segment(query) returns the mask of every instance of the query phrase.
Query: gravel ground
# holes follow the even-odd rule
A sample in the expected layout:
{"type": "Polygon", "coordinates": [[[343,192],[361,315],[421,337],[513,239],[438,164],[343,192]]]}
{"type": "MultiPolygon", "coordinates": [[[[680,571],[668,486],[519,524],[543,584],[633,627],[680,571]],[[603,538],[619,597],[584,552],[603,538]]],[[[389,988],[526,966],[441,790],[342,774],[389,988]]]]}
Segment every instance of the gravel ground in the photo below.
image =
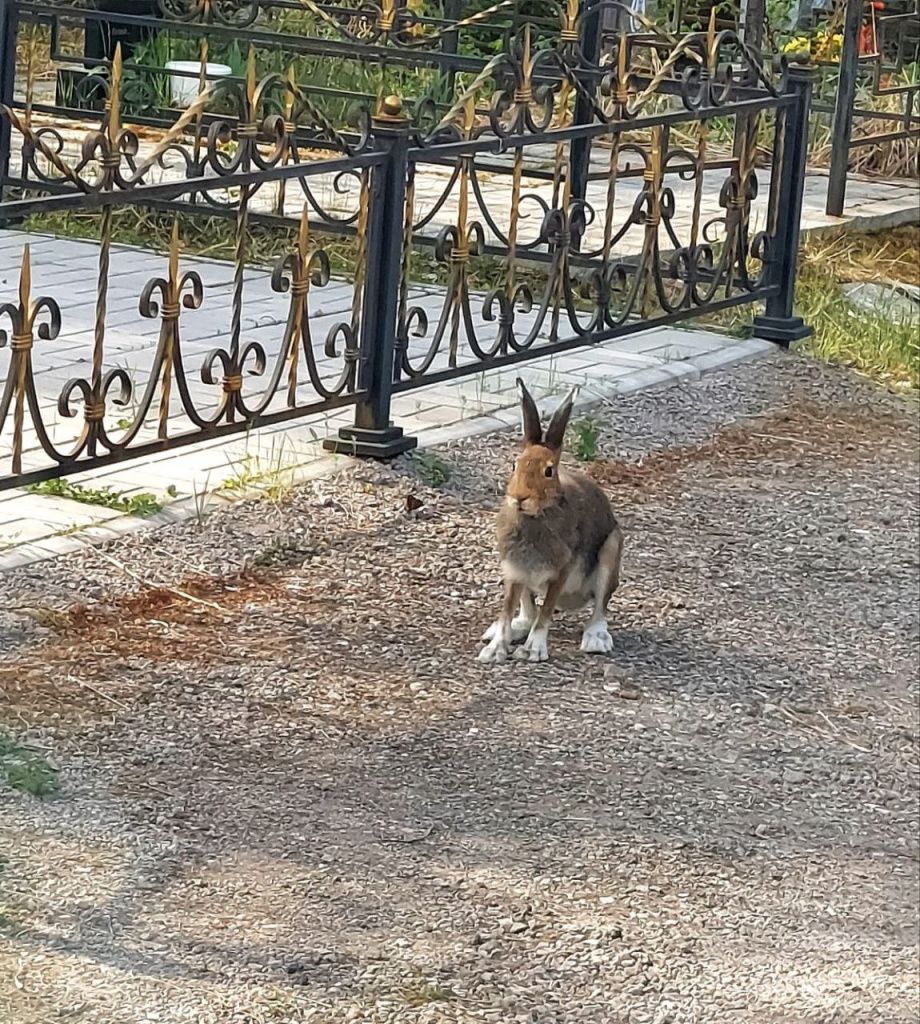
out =
{"type": "Polygon", "coordinates": [[[634,395],[598,412],[601,456],[591,469],[608,487],[627,532],[623,585],[613,601],[616,651],[609,659],[580,656],[578,617],[559,619],[548,665],[479,666],[475,640],[496,611],[499,591],[490,526],[498,492],[514,453],[513,437],[489,436],[443,451],[452,479],[438,490],[422,483],[432,465],[361,466],[272,504],[250,505],[4,577],[7,610],[0,613],[0,722],[59,766],[60,795],[46,801],[0,788],[0,1021],[16,1024],[177,1024],[529,1022],[533,1024],[915,1024],[918,1018],[918,446],[916,409],[846,374],[779,356],[656,393],[634,395]]]}

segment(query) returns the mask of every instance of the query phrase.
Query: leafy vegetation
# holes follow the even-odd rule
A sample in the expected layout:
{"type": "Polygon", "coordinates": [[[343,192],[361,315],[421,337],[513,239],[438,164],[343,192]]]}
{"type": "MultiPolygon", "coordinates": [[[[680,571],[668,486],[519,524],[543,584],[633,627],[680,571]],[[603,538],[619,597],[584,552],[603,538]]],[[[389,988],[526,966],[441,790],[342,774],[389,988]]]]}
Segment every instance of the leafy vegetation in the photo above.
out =
{"type": "Polygon", "coordinates": [[[148,492],[132,495],[114,491],[108,486],[99,489],[89,488],[70,482],[64,478],[57,478],[30,485],[27,489],[34,493],[62,497],[85,504],[109,508],[123,513],[142,517],[154,515],[162,510],[162,504],[154,494],[148,492]]]}
{"type": "Polygon", "coordinates": [[[572,439],[571,444],[571,449],[577,460],[584,462],[590,462],[596,460],[599,449],[599,428],[592,418],[584,418],[571,426],[572,439]]]}
{"type": "Polygon", "coordinates": [[[449,464],[442,458],[432,451],[422,450],[414,453],[411,458],[418,476],[427,486],[438,488],[443,486],[451,479],[451,469],[449,464]]]}
{"type": "MultiPolygon", "coordinates": [[[[920,286],[920,228],[908,227],[879,234],[819,236],[806,237],[800,253],[795,310],[813,329],[814,335],[798,344],[800,349],[822,359],[853,368],[888,386],[901,390],[920,388],[920,342],[916,320],[898,320],[847,301],[841,289],[842,284],[851,282],[904,283],[920,286]]],[[[748,332],[756,309],[742,307],[708,317],[705,322],[738,334],[748,332]]]]}
{"type": "Polygon", "coordinates": [[[866,281],[887,284],[898,281],[920,286],[920,228],[907,228],[882,235],[840,237],[808,240],[801,253],[797,311],[814,329],[814,336],[803,344],[811,353],[830,361],[853,367],[889,386],[920,388],[920,342],[916,320],[895,320],[875,311],[859,308],[842,297],[840,285],[847,282],[866,281]]]}
{"type": "Polygon", "coordinates": [[[57,771],[41,753],[19,742],[9,733],[0,728],[0,779],[12,788],[40,798],[54,795],[59,789],[57,771]]]}

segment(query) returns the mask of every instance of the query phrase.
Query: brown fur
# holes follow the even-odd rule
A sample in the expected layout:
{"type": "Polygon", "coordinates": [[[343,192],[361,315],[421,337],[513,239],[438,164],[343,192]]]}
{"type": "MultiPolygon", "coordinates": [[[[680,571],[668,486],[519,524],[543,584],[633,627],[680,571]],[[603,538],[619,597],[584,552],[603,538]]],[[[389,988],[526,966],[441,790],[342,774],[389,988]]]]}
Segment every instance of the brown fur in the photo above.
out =
{"type": "Polygon", "coordinates": [[[534,661],[546,658],[545,635],[555,607],[574,608],[593,602],[592,636],[586,630],[583,651],[609,651],[611,642],[605,626],[605,607],[618,584],[623,538],[606,495],[588,476],[559,467],[563,441],[572,408],[573,395],[555,412],[544,437],[536,406],[520,380],[525,445],[507,484],[505,502],[498,515],[497,532],[505,586],[505,598],[500,619],[486,635],[491,645],[480,654],[483,661],[501,661],[512,636],[511,615],[520,600],[522,620],[533,619],[527,646],[534,661]],[[532,600],[534,595],[544,595],[543,605],[537,611],[532,600]],[[534,629],[545,639],[537,642],[534,629]]]}
{"type": "Polygon", "coordinates": [[[600,549],[617,526],[608,498],[601,488],[584,474],[560,468],[563,440],[573,404],[570,397],[556,413],[543,439],[536,406],[521,383],[525,438],[524,447],[507,484],[505,502],[499,513],[497,527],[499,552],[503,563],[549,575],[557,575],[567,568],[578,568],[587,577],[595,570],[600,549]],[[553,475],[545,476],[548,468],[553,475]]]}
{"type": "Polygon", "coordinates": [[[577,567],[586,578],[594,572],[601,547],[618,525],[606,495],[596,483],[581,473],[557,471],[551,480],[543,477],[543,456],[532,450],[525,451],[509,482],[506,501],[498,514],[497,529],[499,551],[502,562],[547,575],[556,575],[568,567],[577,567]]]}

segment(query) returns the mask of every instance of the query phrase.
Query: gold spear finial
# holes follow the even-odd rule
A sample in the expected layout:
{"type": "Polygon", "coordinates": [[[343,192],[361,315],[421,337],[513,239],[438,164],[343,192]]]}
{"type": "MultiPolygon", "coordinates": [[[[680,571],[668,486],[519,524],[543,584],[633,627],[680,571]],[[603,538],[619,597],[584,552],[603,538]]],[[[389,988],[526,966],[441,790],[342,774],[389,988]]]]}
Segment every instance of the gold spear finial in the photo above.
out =
{"type": "Polygon", "coordinates": [[[307,204],[305,203],[303,206],[299,224],[298,235],[298,253],[301,260],[305,262],[307,257],[309,246],[309,221],[307,204]]]}
{"type": "Polygon", "coordinates": [[[170,290],[176,289],[178,278],[179,250],[179,228],[178,217],[174,217],[171,234],[168,261],[168,273],[170,290]]]}
{"type": "Polygon", "coordinates": [[[246,89],[251,112],[250,116],[255,116],[253,111],[256,89],[256,64],[254,48],[250,45],[247,58],[246,89]]]}
{"type": "Polygon", "coordinates": [[[627,82],[628,60],[627,47],[628,49],[628,41],[626,32],[622,31],[620,34],[617,52],[618,63],[617,70],[617,102],[622,105],[626,104],[628,100],[627,82]]]}
{"type": "Polygon", "coordinates": [[[108,100],[108,109],[107,136],[110,143],[114,149],[120,130],[120,92],[122,79],[123,65],[121,43],[116,45],[111,71],[110,92],[108,100]]]}
{"type": "Polygon", "coordinates": [[[710,15],[707,34],[707,61],[710,69],[714,69],[716,56],[715,51],[716,8],[714,4],[710,11],[710,15]]]}
{"type": "Polygon", "coordinates": [[[23,249],[19,285],[19,299],[23,317],[23,331],[27,326],[31,303],[31,263],[30,246],[27,242],[23,249]]]}

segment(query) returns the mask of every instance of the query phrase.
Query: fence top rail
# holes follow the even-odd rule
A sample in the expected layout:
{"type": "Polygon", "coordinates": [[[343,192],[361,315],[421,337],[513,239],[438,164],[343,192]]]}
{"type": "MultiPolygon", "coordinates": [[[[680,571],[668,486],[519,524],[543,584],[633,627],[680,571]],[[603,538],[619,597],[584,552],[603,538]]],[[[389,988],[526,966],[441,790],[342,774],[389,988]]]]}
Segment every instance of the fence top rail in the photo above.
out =
{"type": "Polygon", "coordinates": [[[774,97],[757,96],[732,103],[728,112],[725,107],[706,107],[691,111],[679,110],[654,114],[625,121],[551,128],[541,132],[505,134],[489,134],[485,132],[472,138],[453,138],[445,136],[411,146],[409,150],[409,160],[415,162],[431,162],[464,156],[497,155],[531,147],[569,143],[577,139],[600,139],[617,137],[627,133],[660,127],[678,126],[706,121],[729,113],[734,116],[787,109],[797,101],[792,95],[779,95],[774,97]]]}
{"type": "MultiPolygon", "coordinates": [[[[241,3],[213,0],[207,2],[159,0],[153,13],[116,11],[84,6],[75,0],[20,0],[18,15],[26,20],[47,24],[78,22],[102,27],[116,25],[193,37],[205,35],[213,40],[240,41],[267,48],[283,46],[285,50],[306,55],[351,57],[367,61],[384,60],[397,65],[438,67],[452,71],[479,71],[488,58],[462,53],[461,41],[470,30],[497,43],[515,32],[523,20],[517,12],[515,0],[498,0],[482,12],[458,19],[422,17],[394,0],[384,0],[378,8],[319,4],[309,0],[251,0],[241,3]],[[308,26],[295,18],[313,19],[308,26]]],[[[548,36],[558,33],[558,22],[528,16],[526,21],[548,36]]]]}
{"type": "MultiPolygon", "coordinates": [[[[55,210],[96,209],[123,204],[143,204],[179,199],[184,196],[235,189],[256,189],[264,184],[306,179],[321,175],[337,176],[382,165],[386,160],[386,154],[380,151],[370,151],[355,155],[335,159],[241,171],[237,170],[220,177],[182,178],[150,184],[137,184],[129,188],[93,191],[63,190],[68,187],[65,182],[40,184],[43,189],[48,189],[53,194],[31,199],[11,199],[0,202],[0,216],[4,219],[25,216],[38,210],[55,210]]],[[[30,185],[36,188],[36,183],[8,177],[5,184],[17,186],[30,185]]]]}

